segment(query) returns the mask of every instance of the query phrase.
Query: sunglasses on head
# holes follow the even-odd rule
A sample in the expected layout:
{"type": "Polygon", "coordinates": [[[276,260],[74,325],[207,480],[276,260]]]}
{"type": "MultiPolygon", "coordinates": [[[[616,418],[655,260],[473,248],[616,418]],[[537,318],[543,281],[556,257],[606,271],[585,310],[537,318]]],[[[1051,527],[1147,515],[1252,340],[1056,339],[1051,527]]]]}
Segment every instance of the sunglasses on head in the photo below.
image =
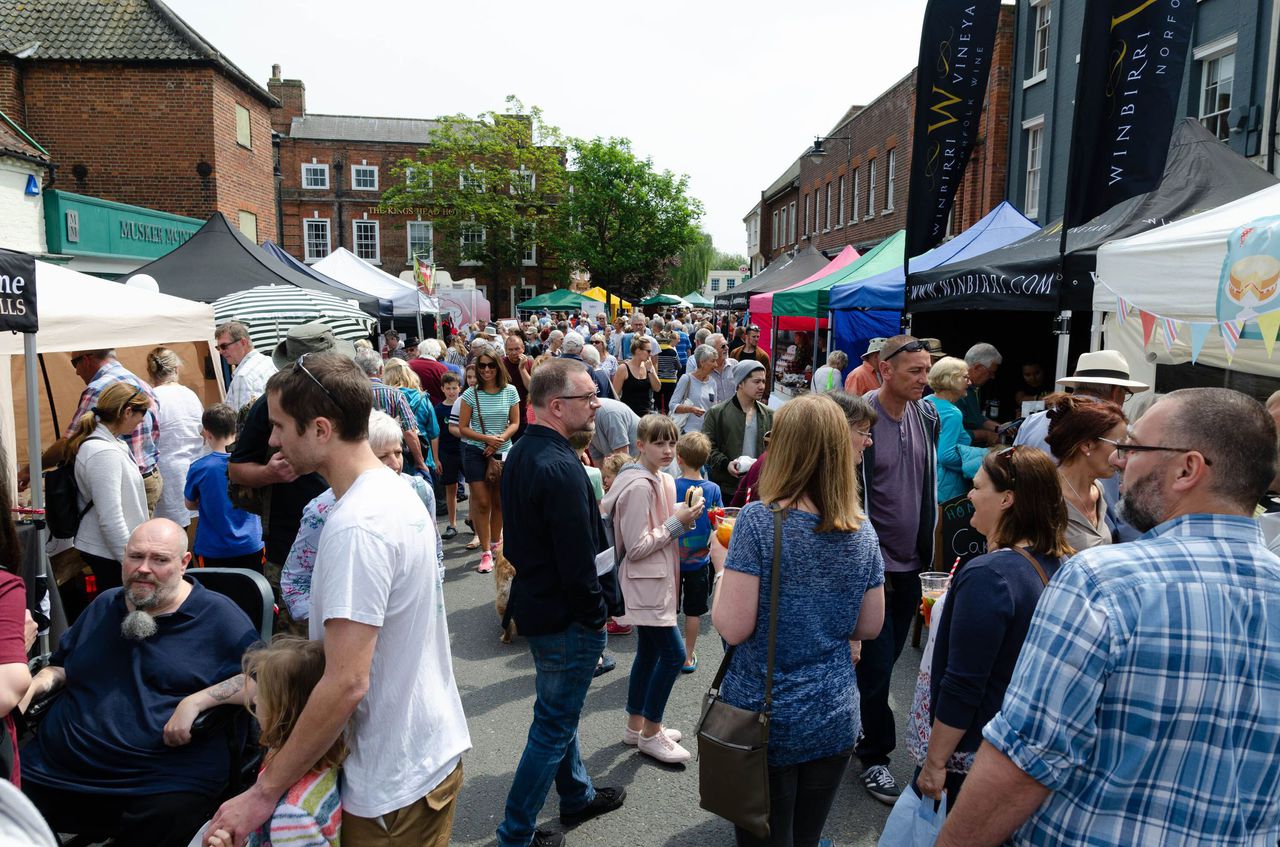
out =
{"type": "Polygon", "coordinates": [[[887,355],[882,357],[882,361],[887,361],[892,358],[903,352],[911,353],[929,350],[927,343],[918,340],[914,340],[903,345],[887,355]]]}
{"type": "Polygon", "coordinates": [[[334,396],[314,374],[305,366],[304,362],[307,357],[314,353],[304,353],[295,361],[295,368],[300,370],[310,378],[325,394],[335,405],[342,408],[334,396]]]}

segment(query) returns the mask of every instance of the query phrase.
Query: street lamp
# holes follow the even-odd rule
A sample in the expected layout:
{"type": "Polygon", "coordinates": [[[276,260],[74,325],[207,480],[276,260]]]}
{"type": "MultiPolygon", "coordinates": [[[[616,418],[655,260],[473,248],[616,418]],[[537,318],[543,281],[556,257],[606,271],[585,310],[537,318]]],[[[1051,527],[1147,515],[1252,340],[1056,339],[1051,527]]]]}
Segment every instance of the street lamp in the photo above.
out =
{"type": "Polygon", "coordinates": [[[840,140],[851,141],[853,137],[843,136],[816,136],[813,145],[807,153],[805,154],[813,164],[820,164],[822,159],[828,154],[824,146],[827,141],[834,140],[840,140]]]}

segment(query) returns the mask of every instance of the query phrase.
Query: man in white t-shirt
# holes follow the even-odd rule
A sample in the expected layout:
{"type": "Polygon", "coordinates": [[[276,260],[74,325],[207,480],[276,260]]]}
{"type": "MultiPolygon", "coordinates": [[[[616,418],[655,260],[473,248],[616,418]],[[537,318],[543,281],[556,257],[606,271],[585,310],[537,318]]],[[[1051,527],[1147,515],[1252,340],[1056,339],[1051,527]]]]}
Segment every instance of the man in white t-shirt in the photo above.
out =
{"type": "Polygon", "coordinates": [[[330,483],[337,499],[320,537],[311,589],[310,637],[325,642],[326,668],[286,743],[272,757],[253,788],[222,805],[212,825],[232,833],[237,843],[269,818],[279,798],[306,773],[347,727],[349,754],[342,768],[343,840],[345,847],[384,846],[445,847],[449,843],[456,798],[462,783],[461,755],[472,746],[452,669],[440,571],[437,566],[433,518],[407,484],[378,460],[366,440],[371,401],[367,379],[353,362],[335,353],[308,354],[273,377],[266,390],[272,429],[271,440],[298,473],[319,472],[330,483]]]}

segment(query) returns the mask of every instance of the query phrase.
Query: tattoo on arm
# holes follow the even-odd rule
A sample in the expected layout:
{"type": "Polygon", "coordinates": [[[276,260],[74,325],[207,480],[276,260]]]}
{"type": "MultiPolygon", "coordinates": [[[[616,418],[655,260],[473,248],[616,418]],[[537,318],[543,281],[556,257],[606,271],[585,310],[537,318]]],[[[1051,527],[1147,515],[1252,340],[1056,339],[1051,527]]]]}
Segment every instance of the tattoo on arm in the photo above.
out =
{"type": "Polygon", "coordinates": [[[244,674],[237,674],[236,676],[210,687],[208,691],[209,696],[216,702],[224,702],[232,697],[244,689],[244,674]]]}

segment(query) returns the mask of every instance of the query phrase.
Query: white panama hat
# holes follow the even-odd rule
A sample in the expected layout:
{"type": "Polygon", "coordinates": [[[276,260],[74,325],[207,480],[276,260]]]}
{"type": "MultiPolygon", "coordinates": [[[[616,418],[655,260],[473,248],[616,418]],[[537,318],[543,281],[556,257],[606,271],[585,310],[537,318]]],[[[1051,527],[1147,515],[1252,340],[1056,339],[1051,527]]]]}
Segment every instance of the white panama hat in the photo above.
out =
{"type": "Polygon", "coordinates": [[[1103,350],[1081,354],[1079,358],[1076,371],[1071,376],[1058,379],[1057,384],[1067,386],[1075,386],[1085,384],[1113,385],[1123,387],[1135,393],[1148,390],[1151,386],[1130,378],[1130,369],[1123,355],[1116,350],[1103,350]]]}

